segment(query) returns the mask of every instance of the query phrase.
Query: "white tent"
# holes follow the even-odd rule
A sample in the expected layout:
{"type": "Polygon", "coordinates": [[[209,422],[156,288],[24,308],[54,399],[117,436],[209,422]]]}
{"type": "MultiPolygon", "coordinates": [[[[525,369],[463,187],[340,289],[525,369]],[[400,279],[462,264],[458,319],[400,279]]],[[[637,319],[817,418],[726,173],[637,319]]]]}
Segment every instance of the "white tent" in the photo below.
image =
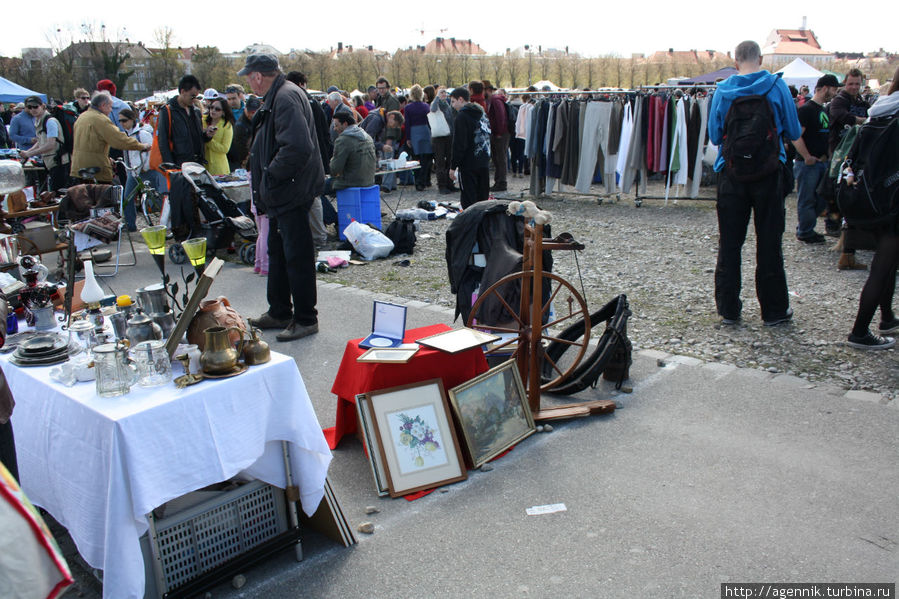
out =
{"type": "Polygon", "coordinates": [[[559,91],[561,88],[557,86],[549,80],[542,80],[533,84],[537,89],[539,91],[559,91]]]}
{"type": "Polygon", "coordinates": [[[803,85],[807,85],[813,93],[817,81],[824,73],[816,69],[800,58],[796,59],[777,72],[782,74],[783,80],[789,85],[794,85],[797,89],[803,85]]]}

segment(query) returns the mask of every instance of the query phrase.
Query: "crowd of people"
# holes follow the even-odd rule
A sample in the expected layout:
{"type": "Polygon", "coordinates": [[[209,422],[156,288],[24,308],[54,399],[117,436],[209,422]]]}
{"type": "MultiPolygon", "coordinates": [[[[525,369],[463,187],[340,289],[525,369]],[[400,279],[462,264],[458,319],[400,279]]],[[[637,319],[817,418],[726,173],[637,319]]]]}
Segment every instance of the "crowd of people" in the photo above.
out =
{"type": "MultiPolygon", "coordinates": [[[[83,169],[98,166],[90,181],[124,183],[129,198],[138,178],[165,193],[167,182],[151,158],[158,148],[157,163],[179,167],[186,162],[200,163],[214,176],[245,169],[251,174],[254,215],[261,235],[255,271],[268,277],[269,311],[253,323],[261,328],[279,328],[278,340],[293,340],[317,330],[311,253],[329,243],[326,225],[337,221],[331,200],[339,189],[379,185],[382,194],[395,190],[400,176],[420,192],[432,187],[434,178],[440,194],[459,193],[462,209],[508,188],[508,178],[530,174],[522,151],[535,88],[513,98],[487,80],[477,80],[450,90],[437,84],[412,86],[405,95],[397,93],[383,76],[363,92],[352,94],[333,86],[316,98],[307,89],[307,77],[301,72],[282,73],[276,56],[252,55],[239,75],[246,77],[251,93],[235,82],[221,91],[205,89],[193,74],[182,77],[175,95],[161,107],[130,105],[116,97],[115,85],[109,80],[98,81],[96,92],[75,89],[72,101],[52,111],[35,95],[11,111],[7,143],[19,146],[22,158],[39,157],[47,168],[51,187],[60,188],[88,177],[83,169]],[[376,175],[380,160],[395,158],[404,152],[421,163],[415,173],[376,175]],[[108,157],[122,155],[126,169],[117,173],[108,157]]],[[[834,151],[849,127],[867,121],[873,98],[861,72],[852,68],[841,84],[833,74],[820,77],[814,90],[790,88],[777,76],[763,69],[757,43],[743,42],[736,51],[738,74],[718,83],[709,116],[709,141],[722,149],[716,163],[720,241],[714,293],[718,311],[727,326],[741,321],[741,252],[750,216],[754,213],[758,243],[756,285],[764,323],[773,327],[792,318],[783,263],[784,197],[797,189],[796,239],[812,245],[826,240],[815,228],[823,216],[825,235],[840,236],[840,270],[869,268],[855,257],[855,249],[876,249],[858,318],[848,341],[854,347],[869,349],[892,347],[894,339],[882,335],[899,331],[899,323],[891,307],[897,260],[895,224],[872,231],[845,223],[823,180],[834,151]],[[732,176],[727,139],[733,105],[745,111],[745,96],[762,97],[783,143],[766,166],[755,167],[755,177],[732,176]],[[872,301],[881,307],[880,336],[869,331],[872,301]]],[[[129,229],[136,226],[133,202],[124,214],[129,229]]],[[[891,93],[873,106],[891,105],[897,83],[894,76],[891,93]]]]}

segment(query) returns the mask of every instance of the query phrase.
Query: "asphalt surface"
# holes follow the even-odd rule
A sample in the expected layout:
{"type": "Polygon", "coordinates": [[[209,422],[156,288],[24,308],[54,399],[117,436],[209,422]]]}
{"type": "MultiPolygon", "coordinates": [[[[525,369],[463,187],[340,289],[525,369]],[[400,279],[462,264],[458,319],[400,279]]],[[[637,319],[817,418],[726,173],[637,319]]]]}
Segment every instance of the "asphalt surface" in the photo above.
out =
{"type": "MultiPolygon", "coordinates": [[[[238,590],[227,581],[209,591],[213,598],[378,597],[418,595],[448,597],[718,597],[722,582],[895,582],[899,573],[899,467],[899,405],[876,394],[812,385],[803,379],[636,349],[628,393],[616,391],[607,382],[579,394],[578,399],[614,398],[619,408],[612,414],[553,423],[553,431],[532,435],[485,471],[469,471],[469,478],[414,501],[377,497],[366,456],[356,438],[346,438],[335,451],[329,477],[352,527],[368,520],[374,524],[374,534],[357,534],[359,544],[347,549],[312,531],[303,535],[304,560],[298,563],[290,549],[240,573],[247,582],[238,590]],[[563,502],[567,511],[528,517],[526,508],[563,502]],[[368,505],[380,511],[366,516],[368,505]]],[[[329,283],[327,274],[318,276],[319,334],[287,344],[266,335],[275,350],[295,357],[322,427],[333,426],[336,398],[329,393],[347,340],[365,335],[370,328],[372,299],[403,301],[329,283]]],[[[245,317],[265,311],[265,280],[246,266],[228,263],[214,283],[210,296],[225,295],[245,317]]],[[[123,269],[109,284],[119,294],[159,280],[148,254],[138,247],[138,266],[123,269]]],[[[411,301],[407,328],[452,321],[451,311],[411,301]]],[[[62,540],[80,581],[72,596],[99,597],[99,585],[82,569],[70,543],[62,540]]]]}

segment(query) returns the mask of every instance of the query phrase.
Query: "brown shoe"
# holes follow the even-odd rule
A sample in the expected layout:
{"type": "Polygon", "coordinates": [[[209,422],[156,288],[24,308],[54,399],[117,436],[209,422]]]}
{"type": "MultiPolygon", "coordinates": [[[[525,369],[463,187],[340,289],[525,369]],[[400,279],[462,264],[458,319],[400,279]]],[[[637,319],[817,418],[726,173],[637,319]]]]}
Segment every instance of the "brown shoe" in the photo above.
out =
{"type": "Polygon", "coordinates": [[[259,318],[251,318],[248,320],[251,327],[262,329],[284,329],[292,324],[292,318],[282,319],[273,317],[269,312],[265,312],[259,318]]]}
{"type": "Polygon", "coordinates": [[[318,333],[318,324],[316,323],[309,325],[302,325],[292,321],[282,332],[276,335],[276,340],[281,342],[292,341],[314,334],[318,333]]]}
{"type": "Polygon", "coordinates": [[[868,266],[865,264],[857,261],[854,253],[841,253],[838,263],[838,270],[867,270],[868,266]]]}

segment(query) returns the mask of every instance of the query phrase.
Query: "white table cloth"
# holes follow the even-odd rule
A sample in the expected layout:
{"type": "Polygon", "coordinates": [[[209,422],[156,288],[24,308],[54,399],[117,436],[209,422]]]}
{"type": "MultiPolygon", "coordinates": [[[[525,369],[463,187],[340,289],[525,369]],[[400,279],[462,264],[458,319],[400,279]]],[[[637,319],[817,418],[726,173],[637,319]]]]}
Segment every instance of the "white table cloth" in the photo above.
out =
{"type": "Polygon", "coordinates": [[[145,569],[138,538],[148,529],[146,514],[167,501],[243,472],[280,488],[287,486],[281,442],[288,441],[293,482],[299,487],[303,511],[311,516],[321,501],[331,454],[293,358],[272,352],[272,361],[231,379],[209,380],[179,391],[173,384],[147,389],[135,386],[129,394],[118,398],[98,398],[93,383],[79,383],[70,389],[49,379],[49,368],[18,368],[4,361],[3,369],[16,401],[13,420],[21,484],[31,501],[49,511],[69,531],[86,563],[104,571],[103,598],[143,598],[145,569]]]}

